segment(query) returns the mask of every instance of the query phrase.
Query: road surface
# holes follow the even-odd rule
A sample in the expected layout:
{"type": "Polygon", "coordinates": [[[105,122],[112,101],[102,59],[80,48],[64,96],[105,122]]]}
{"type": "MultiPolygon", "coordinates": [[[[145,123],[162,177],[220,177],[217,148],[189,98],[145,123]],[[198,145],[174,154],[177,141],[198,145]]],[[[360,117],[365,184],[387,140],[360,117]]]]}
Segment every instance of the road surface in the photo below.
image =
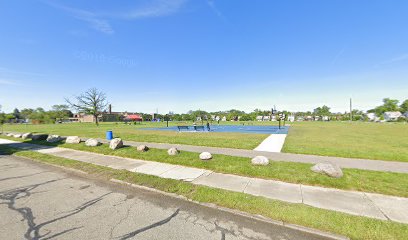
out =
{"type": "Polygon", "coordinates": [[[0,156],[0,239],[141,239],[187,239],[191,240],[212,239],[328,239],[318,235],[270,223],[208,207],[158,193],[129,187],[87,175],[75,173],[51,166],[33,162],[29,160],[13,156],[0,156]]]}

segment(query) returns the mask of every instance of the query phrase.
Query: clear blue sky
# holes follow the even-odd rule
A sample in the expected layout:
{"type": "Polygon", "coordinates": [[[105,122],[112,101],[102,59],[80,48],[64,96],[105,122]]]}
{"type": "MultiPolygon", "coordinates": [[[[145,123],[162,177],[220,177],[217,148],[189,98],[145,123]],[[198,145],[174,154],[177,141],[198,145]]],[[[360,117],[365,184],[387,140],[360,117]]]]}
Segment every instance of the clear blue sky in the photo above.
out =
{"type": "Polygon", "coordinates": [[[49,108],[53,104],[64,103],[64,97],[69,97],[92,87],[96,87],[106,93],[115,110],[153,112],[157,107],[161,113],[169,111],[184,112],[191,109],[224,110],[234,108],[250,111],[256,108],[268,109],[275,104],[278,109],[297,110],[311,110],[326,103],[334,111],[345,111],[348,107],[348,98],[353,98],[355,108],[368,109],[380,104],[383,97],[389,97],[401,100],[408,98],[408,1],[367,0],[349,1],[324,0],[284,1],[254,0],[162,0],[104,1],[2,0],[0,4],[0,103],[5,111],[10,111],[14,108],[39,107],[49,108]]]}

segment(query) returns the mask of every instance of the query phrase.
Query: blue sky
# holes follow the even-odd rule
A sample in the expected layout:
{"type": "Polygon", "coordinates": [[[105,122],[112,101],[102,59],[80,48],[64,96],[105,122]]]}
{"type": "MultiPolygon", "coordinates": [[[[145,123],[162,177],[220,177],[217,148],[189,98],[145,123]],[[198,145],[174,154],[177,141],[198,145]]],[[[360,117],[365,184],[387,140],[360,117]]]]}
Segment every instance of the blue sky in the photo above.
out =
{"type": "Polygon", "coordinates": [[[353,98],[354,108],[369,109],[380,104],[383,97],[389,97],[401,100],[408,98],[408,1],[389,1],[361,0],[357,1],[315,0],[302,1],[232,0],[161,0],[105,1],[1,0],[0,5],[0,104],[5,112],[17,108],[41,106],[47,108],[54,104],[64,103],[64,97],[69,97],[94,87],[106,92],[114,110],[153,112],[157,107],[160,112],[184,112],[191,109],[224,110],[234,108],[250,111],[256,108],[268,109],[275,104],[278,109],[297,110],[311,110],[326,103],[334,111],[347,111],[349,98],[353,98]]]}

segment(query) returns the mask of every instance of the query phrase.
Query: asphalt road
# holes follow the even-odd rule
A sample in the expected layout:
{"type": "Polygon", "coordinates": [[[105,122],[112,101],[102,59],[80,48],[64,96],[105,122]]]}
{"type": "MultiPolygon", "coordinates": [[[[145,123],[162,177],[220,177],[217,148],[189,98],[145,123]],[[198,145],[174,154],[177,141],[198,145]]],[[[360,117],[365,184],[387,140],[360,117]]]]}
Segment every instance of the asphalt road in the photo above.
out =
{"type": "Polygon", "coordinates": [[[145,190],[133,188],[94,177],[66,171],[60,168],[32,162],[28,160],[12,156],[0,156],[0,239],[178,239],[198,239],[328,239],[318,235],[258,220],[248,217],[204,206],[180,199],[145,190]]]}

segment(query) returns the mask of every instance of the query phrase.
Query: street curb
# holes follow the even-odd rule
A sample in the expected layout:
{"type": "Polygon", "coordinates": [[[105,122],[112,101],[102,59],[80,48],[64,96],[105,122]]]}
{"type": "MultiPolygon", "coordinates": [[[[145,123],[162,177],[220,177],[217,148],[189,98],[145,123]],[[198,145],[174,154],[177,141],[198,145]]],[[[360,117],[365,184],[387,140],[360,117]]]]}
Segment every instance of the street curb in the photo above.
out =
{"type": "Polygon", "coordinates": [[[179,199],[197,204],[203,206],[221,211],[227,212],[232,214],[241,216],[255,220],[264,222],[269,224],[273,224],[279,226],[283,226],[291,229],[309,233],[323,237],[328,238],[335,240],[346,240],[351,239],[344,236],[310,228],[294,224],[286,223],[282,221],[275,220],[265,217],[261,215],[256,215],[237,210],[219,206],[215,204],[209,203],[204,203],[192,200],[184,196],[178,195],[174,193],[170,193],[162,191],[157,189],[139,185],[116,179],[112,178],[113,179],[108,180],[114,183],[126,185],[135,188],[148,191],[158,193],[167,196],[179,199]]]}
{"type": "MultiPolygon", "coordinates": [[[[113,178],[108,180],[116,184],[120,184],[128,186],[134,188],[156,193],[170,197],[193,203],[199,205],[213,209],[248,218],[266,223],[284,227],[303,232],[334,240],[346,240],[351,239],[337,234],[336,234],[314,229],[294,224],[286,223],[282,221],[275,220],[265,217],[261,215],[252,214],[237,210],[219,206],[215,204],[211,203],[206,203],[195,201],[184,196],[178,195],[174,193],[165,192],[157,189],[135,184],[113,178]]],[[[28,157],[22,156],[12,156],[28,160],[37,163],[59,168],[65,171],[84,177],[91,175],[86,172],[80,170],[44,162],[37,161],[28,157]]]]}

